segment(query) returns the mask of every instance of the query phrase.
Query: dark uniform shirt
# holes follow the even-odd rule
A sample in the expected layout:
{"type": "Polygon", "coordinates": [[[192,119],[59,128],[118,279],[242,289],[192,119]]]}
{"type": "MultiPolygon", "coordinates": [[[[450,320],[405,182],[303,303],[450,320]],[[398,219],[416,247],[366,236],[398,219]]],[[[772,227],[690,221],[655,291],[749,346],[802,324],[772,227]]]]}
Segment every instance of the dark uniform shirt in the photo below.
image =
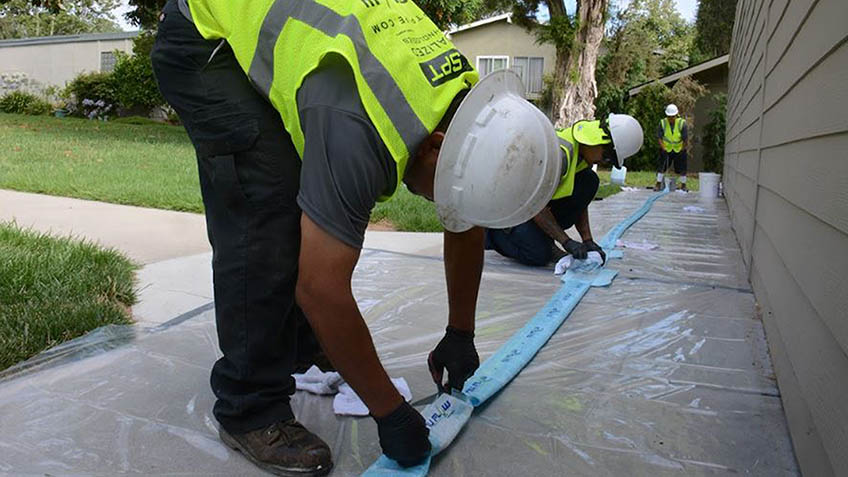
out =
{"type": "Polygon", "coordinates": [[[331,60],[325,62],[305,79],[297,95],[298,110],[305,141],[298,204],[311,220],[332,236],[355,248],[361,248],[371,211],[379,197],[392,191],[397,183],[396,163],[364,110],[358,94],[353,74],[349,66],[341,60],[331,60]]]}

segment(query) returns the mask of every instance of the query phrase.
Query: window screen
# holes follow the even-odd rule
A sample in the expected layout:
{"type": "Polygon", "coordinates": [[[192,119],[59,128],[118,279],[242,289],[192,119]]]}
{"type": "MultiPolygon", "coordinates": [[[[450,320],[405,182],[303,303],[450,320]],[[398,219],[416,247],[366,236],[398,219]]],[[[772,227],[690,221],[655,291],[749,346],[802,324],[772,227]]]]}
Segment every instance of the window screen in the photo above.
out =
{"type": "Polygon", "coordinates": [[[100,71],[108,73],[113,71],[116,63],[116,58],[114,52],[109,51],[107,52],[101,52],[100,57],[100,71]]]}
{"type": "Polygon", "coordinates": [[[505,56],[477,56],[477,67],[480,77],[497,70],[508,68],[509,57],[505,56]]]}

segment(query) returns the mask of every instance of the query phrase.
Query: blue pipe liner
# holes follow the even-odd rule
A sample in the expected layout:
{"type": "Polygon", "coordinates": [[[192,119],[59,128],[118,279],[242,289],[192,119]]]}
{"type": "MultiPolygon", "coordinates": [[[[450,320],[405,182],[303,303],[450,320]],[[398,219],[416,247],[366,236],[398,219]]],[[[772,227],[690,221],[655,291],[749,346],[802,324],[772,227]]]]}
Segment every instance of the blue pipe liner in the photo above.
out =
{"type": "MultiPolygon", "coordinates": [[[[481,365],[472,377],[467,380],[461,393],[454,391],[453,395],[443,394],[421,411],[430,430],[431,454],[424,462],[414,467],[404,468],[383,454],[362,475],[366,477],[389,476],[412,477],[424,477],[428,473],[432,457],[448,447],[471,417],[473,408],[479,406],[507,385],[535,356],[566,319],[591,287],[610,285],[618,271],[608,270],[594,262],[579,261],[562,277],[563,285],[542,309],[481,365]]],[[[621,258],[620,250],[613,250],[616,242],[627,230],[650,210],[654,202],[670,192],[666,190],[648,198],[640,208],[604,235],[599,244],[613,258],[621,258]]]]}

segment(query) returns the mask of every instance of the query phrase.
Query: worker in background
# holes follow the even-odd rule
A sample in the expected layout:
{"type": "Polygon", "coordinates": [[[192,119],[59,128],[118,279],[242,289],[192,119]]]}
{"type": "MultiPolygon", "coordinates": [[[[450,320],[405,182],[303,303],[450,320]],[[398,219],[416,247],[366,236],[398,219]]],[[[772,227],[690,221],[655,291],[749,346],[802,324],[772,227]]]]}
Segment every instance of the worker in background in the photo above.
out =
{"type": "Polygon", "coordinates": [[[563,162],[563,173],[552,199],[542,211],[530,220],[512,228],[486,230],[486,247],[529,266],[543,266],[564,256],[563,250],[578,259],[585,259],[590,251],[597,251],[605,262],[605,253],[593,239],[589,221],[588,206],[595,197],[599,184],[598,175],[591,169],[594,164],[614,165],[621,167],[625,159],[639,151],[643,142],[643,131],[637,120],[627,115],[611,114],[606,120],[580,121],[568,128],[557,130],[563,162]],[[564,230],[576,226],[580,241],[570,238],[564,230]],[[561,251],[554,243],[561,245],[561,251]]]}
{"type": "Polygon", "coordinates": [[[687,151],[688,129],[685,119],[678,116],[679,112],[677,106],[669,103],[665,110],[666,118],[661,119],[657,134],[660,148],[658,160],[657,179],[655,186],[656,191],[663,190],[664,175],[668,168],[673,164],[675,174],[679,175],[680,190],[687,190],[686,182],[687,166],[687,151]]]}
{"type": "Polygon", "coordinates": [[[333,466],[328,445],[296,420],[288,400],[296,387],[291,375],[297,364],[314,362],[321,349],[368,407],[376,425],[383,453],[407,467],[428,457],[430,445],[424,419],[393,387],[381,363],[351,290],[351,277],[358,260],[372,207],[403,187],[434,202],[445,229],[444,248],[448,303],[447,330],[427,360],[434,380],[444,388],[460,389],[480,363],[474,344],[475,310],[483,262],[483,227],[515,226],[537,214],[554,192],[562,165],[552,124],[522,96],[522,81],[511,71],[496,72],[481,81],[466,59],[413,2],[226,0],[169,0],[162,11],[152,58],[160,90],[179,115],[195,147],[209,238],[211,244],[217,332],[222,356],[213,366],[211,378],[220,438],[259,467],[278,475],[326,475],[333,466]]]}

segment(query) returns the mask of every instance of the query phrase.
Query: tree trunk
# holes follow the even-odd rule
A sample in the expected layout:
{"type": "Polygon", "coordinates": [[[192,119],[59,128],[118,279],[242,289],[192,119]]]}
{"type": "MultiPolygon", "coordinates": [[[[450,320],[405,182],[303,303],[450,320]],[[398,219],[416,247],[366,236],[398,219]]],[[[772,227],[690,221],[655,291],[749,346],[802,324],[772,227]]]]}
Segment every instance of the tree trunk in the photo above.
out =
{"type": "Polygon", "coordinates": [[[600,46],[604,36],[604,18],[609,0],[579,0],[577,11],[578,28],[569,55],[557,54],[556,75],[556,89],[554,101],[556,115],[555,119],[557,127],[567,127],[580,119],[593,119],[595,110],[594,101],[597,95],[597,85],[595,79],[596,64],[600,46]]]}

